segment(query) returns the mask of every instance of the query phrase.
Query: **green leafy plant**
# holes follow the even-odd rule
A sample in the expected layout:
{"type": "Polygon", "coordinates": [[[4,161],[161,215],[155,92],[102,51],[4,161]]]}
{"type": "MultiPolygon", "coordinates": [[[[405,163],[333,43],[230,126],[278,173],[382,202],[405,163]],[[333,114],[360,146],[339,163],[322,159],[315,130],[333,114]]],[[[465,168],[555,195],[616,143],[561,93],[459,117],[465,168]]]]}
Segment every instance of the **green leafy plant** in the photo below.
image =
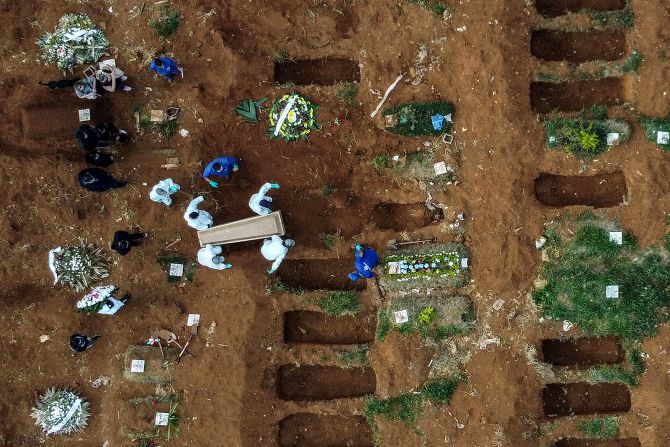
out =
{"type": "Polygon", "coordinates": [[[577,152],[596,153],[601,147],[602,140],[597,132],[593,130],[593,122],[586,125],[580,122],[576,128],[570,128],[566,129],[565,134],[568,140],[565,145],[567,149],[572,152],[577,152]]]}
{"type": "Polygon", "coordinates": [[[355,366],[364,367],[369,366],[368,358],[369,346],[368,344],[362,344],[355,347],[354,350],[336,350],[335,354],[342,363],[343,368],[349,369],[355,366]]]}
{"type": "Polygon", "coordinates": [[[390,159],[389,155],[387,154],[377,156],[373,157],[370,163],[372,165],[375,170],[380,171],[384,169],[388,166],[390,159]]]}
{"type": "Polygon", "coordinates": [[[337,244],[343,240],[343,239],[339,230],[335,233],[320,233],[319,236],[327,250],[333,250],[337,244]]]}
{"type": "Polygon", "coordinates": [[[150,21],[149,24],[162,39],[167,39],[173,36],[177,31],[180,25],[181,21],[180,13],[172,8],[169,3],[162,6],[158,17],[150,21]]]}
{"type": "Polygon", "coordinates": [[[430,306],[423,308],[420,314],[418,319],[421,324],[426,325],[430,324],[433,320],[436,312],[434,307],[430,306]]]}
{"type": "Polygon", "coordinates": [[[624,9],[612,11],[603,11],[587,10],[586,13],[594,23],[602,27],[611,27],[627,29],[632,29],[634,22],[634,14],[629,2],[625,2],[627,3],[624,9]]]}
{"type": "Polygon", "coordinates": [[[336,97],[344,104],[348,106],[353,106],[357,104],[358,85],[354,83],[343,83],[339,85],[336,93],[336,97]]]}
{"type": "Polygon", "coordinates": [[[354,291],[329,291],[319,299],[317,303],[319,306],[326,314],[334,316],[355,315],[360,311],[361,307],[360,298],[358,292],[354,291]]]}
{"type": "Polygon", "coordinates": [[[641,115],[638,117],[638,121],[644,129],[647,140],[655,143],[665,151],[670,151],[670,141],[664,143],[659,141],[658,132],[670,132],[670,115],[663,117],[653,117],[641,115]]]}
{"type": "Polygon", "coordinates": [[[434,0],[408,0],[408,3],[411,4],[420,6],[430,11],[439,16],[443,15],[448,8],[440,1],[434,0]]]}
{"type": "Polygon", "coordinates": [[[618,418],[612,416],[608,416],[604,418],[593,418],[580,421],[577,425],[577,429],[590,437],[605,439],[612,439],[617,437],[619,433],[619,423],[618,418]]]}
{"type": "Polygon", "coordinates": [[[262,111],[262,105],[269,99],[264,97],[257,100],[247,99],[243,100],[241,104],[236,107],[235,111],[249,122],[258,123],[258,112],[262,111]]]}
{"type": "Polygon", "coordinates": [[[294,288],[287,285],[279,279],[277,279],[269,286],[269,292],[273,292],[286,293],[296,295],[304,295],[306,291],[301,288],[294,288]]]}
{"type": "Polygon", "coordinates": [[[644,58],[643,54],[639,50],[635,49],[622,65],[621,70],[625,73],[636,73],[638,70],[644,58]]]}
{"type": "Polygon", "coordinates": [[[284,49],[275,50],[273,53],[273,58],[275,62],[280,64],[285,63],[291,60],[290,54],[289,54],[288,50],[284,48],[284,49]]]}
{"type": "Polygon", "coordinates": [[[334,191],[334,187],[330,184],[327,184],[323,186],[322,191],[322,195],[327,198],[329,198],[333,195],[334,191]]]}
{"type": "Polygon", "coordinates": [[[178,436],[180,432],[178,425],[179,420],[178,407],[178,400],[171,400],[168,415],[168,421],[166,438],[168,441],[173,437],[178,436]]]}

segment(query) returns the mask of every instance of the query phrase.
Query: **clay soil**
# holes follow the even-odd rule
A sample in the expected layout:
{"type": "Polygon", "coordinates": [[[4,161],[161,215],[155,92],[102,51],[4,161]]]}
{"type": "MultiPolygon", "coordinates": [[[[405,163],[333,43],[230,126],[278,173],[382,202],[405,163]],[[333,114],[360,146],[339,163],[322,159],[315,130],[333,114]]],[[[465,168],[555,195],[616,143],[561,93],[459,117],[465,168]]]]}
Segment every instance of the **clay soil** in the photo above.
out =
{"type": "MultiPolygon", "coordinates": [[[[531,82],[541,62],[530,55],[530,35],[541,19],[532,2],[493,0],[445,1],[450,11],[443,17],[399,1],[182,0],[173,4],[182,13],[182,24],[173,39],[161,41],[147,24],[157,5],[139,0],[78,1],[0,0],[0,115],[0,209],[0,301],[0,445],[15,447],[135,447],[120,429],[119,413],[127,399],[157,394],[154,386],[123,379],[123,355],[129,346],[144,344],[154,326],[169,328],[186,340],[186,314],[201,313],[201,331],[188,348],[195,355],[171,366],[170,390],[180,393],[180,436],[162,446],[279,446],[279,422],[296,413],[360,416],[364,405],[360,397],[299,403],[279,399],[276,384],[278,366],[289,364],[339,366],[335,361],[322,360],[326,348],[283,343],[283,312],[311,308],[301,297],[273,291],[256,242],[232,246],[225,255],[234,268],[220,272],[199,268],[192,282],[169,284],[156,259],[159,255],[181,253],[194,259],[198,246],[196,233],[185,226],[182,215],[188,199],[202,193],[217,223],[248,216],[247,199],[264,182],[274,180],[283,187],[273,193],[296,243],[277,275],[297,288],[343,287],[353,266],[350,244],[361,240],[382,252],[396,232],[375,227],[370,212],[379,203],[424,203],[428,195],[414,182],[399,181],[389,169],[375,171],[369,162],[377,155],[402,155],[424,149],[427,142],[444,154],[447,146],[430,138],[401,138],[384,133],[382,117],[369,118],[381,96],[399,73],[406,73],[386,105],[410,101],[445,100],[455,102],[453,148],[458,148],[458,185],[431,187],[431,200],[446,206],[445,222],[406,232],[410,238],[437,237],[441,243],[455,239],[448,226],[462,210],[466,220],[459,225],[470,253],[472,280],[465,290],[477,306],[479,337],[498,337],[501,342],[480,350],[473,341],[464,368],[468,378],[447,406],[427,407],[417,423],[424,437],[400,423],[379,420],[383,446],[525,447],[550,445],[557,438],[543,437],[539,427],[545,421],[540,398],[544,379],[527,353],[544,339],[565,335],[556,323],[543,322],[528,296],[542,261],[533,244],[547,220],[589,207],[551,208],[535,198],[534,181],[541,172],[564,175],[594,175],[622,170],[628,189],[626,204],[599,211],[615,218],[647,247],[665,235],[664,214],[670,210],[670,155],[647,141],[636,125],[631,141],[586,164],[568,155],[546,149],[540,114],[559,106],[579,108],[596,102],[610,105],[611,114],[634,120],[636,113],[662,116],[670,110],[667,18],[670,8],[666,3],[632,0],[635,28],[627,33],[628,48],[637,48],[646,56],[637,76],[556,93],[531,82]],[[85,167],[83,155],[64,129],[38,137],[31,129],[66,125],[57,104],[79,103],[69,91],[50,91],[36,82],[62,78],[55,66],[37,63],[35,41],[67,12],[85,12],[104,26],[118,64],[127,73],[132,92],[108,94],[94,104],[134,135],[132,142],[120,148],[110,171],[130,186],[103,194],[86,193],[76,183],[76,174],[85,167]],[[274,83],[274,53],[285,49],[294,60],[335,57],[360,63],[358,105],[344,106],[336,97],[337,87],[300,86],[297,90],[315,101],[322,129],[296,145],[267,139],[265,114],[261,125],[246,124],[233,110],[244,98],[276,97],[291,91],[274,83]],[[132,293],[134,299],[115,316],[77,314],[73,306],[80,295],[54,285],[47,264],[47,250],[83,239],[108,247],[115,229],[147,230],[150,238],[124,258],[109,250],[111,282],[132,293]],[[90,427],[78,435],[44,438],[29,415],[38,393],[53,385],[68,385],[91,401],[90,427]],[[191,135],[168,140],[151,132],[134,132],[133,103],[151,109],[181,106],[179,125],[191,135]],[[241,171],[214,190],[199,177],[203,164],[223,153],[242,157],[241,171]],[[169,83],[150,74],[146,67],[151,55],[164,51],[175,56],[185,68],[185,79],[169,83]],[[170,176],[183,187],[171,210],[147,200],[153,183],[170,176]],[[91,350],[74,356],[66,344],[72,332],[102,335],[91,350]],[[343,242],[332,251],[319,244],[319,233],[342,230],[343,242]],[[53,107],[53,116],[23,125],[23,110],[53,107]],[[171,172],[161,168],[167,157],[179,157],[181,166],[171,172]],[[102,374],[112,377],[109,384],[95,390],[90,384],[102,374]],[[422,44],[430,51],[419,70],[416,66],[422,44]],[[327,184],[336,191],[327,202],[321,192],[327,184]],[[306,261],[328,259],[322,266],[306,261]],[[182,238],[166,252],[163,246],[182,238]]],[[[667,373],[668,327],[645,342],[649,369],[632,393],[632,409],[623,417],[622,436],[639,438],[645,447],[670,446],[670,384],[667,373]]],[[[383,397],[416,390],[427,378],[434,349],[395,332],[370,347],[370,365],[376,377],[376,393],[383,397]]],[[[372,281],[362,293],[365,311],[373,314],[380,298],[372,281]]]]}
{"type": "Polygon", "coordinates": [[[624,360],[625,353],[621,346],[618,337],[586,337],[578,339],[570,340],[553,339],[543,340],[541,348],[543,361],[556,366],[565,367],[579,366],[584,367],[607,363],[618,363],[624,360]]]}

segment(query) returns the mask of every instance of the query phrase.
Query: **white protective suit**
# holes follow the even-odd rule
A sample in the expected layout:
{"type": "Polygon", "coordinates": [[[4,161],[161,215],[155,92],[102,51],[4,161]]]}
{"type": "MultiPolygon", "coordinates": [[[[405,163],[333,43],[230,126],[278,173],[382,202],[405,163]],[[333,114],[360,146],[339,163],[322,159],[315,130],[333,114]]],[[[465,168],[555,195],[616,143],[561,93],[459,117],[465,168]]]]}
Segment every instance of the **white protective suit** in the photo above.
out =
{"type": "Polygon", "coordinates": [[[278,235],[274,235],[270,238],[264,240],[261,250],[262,255],[269,261],[274,261],[269,271],[271,273],[277,270],[288,252],[288,247],[285,246],[282,239],[278,235]]]}
{"type": "Polygon", "coordinates": [[[180,186],[178,184],[174,183],[172,179],[168,178],[160,181],[155,185],[153,187],[149,194],[149,198],[153,201],[158,203],[162,203],[167,206],[171,206],[172,202],[171,195],[176,192],[180,190],[180,186]],[[157,189],[161,189],[167,193],[164,195],[157,193],[157,189]]]}
{"type": "Polygon", "coordinates": [[[207,212],[203,210],[199,210],[197,207],[198,204],[204,201],[204,197],[200,196],[191,201],[185,212],[184,217],[189,226],[199,231],[207,229],[212,226],[213,222],[212,216],[207,212]],[[189,215],[194,212],[199,214],[197,218],[192,219],[189,215]]]}
{"type": "Polygon", "coordinates": [[[212,260],[213,258],[220,255],[222,251],[222,246],[215,246],[208,244],[199,250],[197,255],[198,261],[201,265],[217,270],[224,270],[228,268],[229,264],[221,263],[216,265],[212,260]]]}
{"type": "Polygon", "coordinates": [[[272,183],[265,183],[260,189],[258,193],[252,195],[249,201],[249,207],[258,215],[262,216],[270,214],[272,210],[266,207],[261,205],[260,201],[264,200],[268,202],[272,202],[272,198],[265,194],[272,188],[272,183]]]}

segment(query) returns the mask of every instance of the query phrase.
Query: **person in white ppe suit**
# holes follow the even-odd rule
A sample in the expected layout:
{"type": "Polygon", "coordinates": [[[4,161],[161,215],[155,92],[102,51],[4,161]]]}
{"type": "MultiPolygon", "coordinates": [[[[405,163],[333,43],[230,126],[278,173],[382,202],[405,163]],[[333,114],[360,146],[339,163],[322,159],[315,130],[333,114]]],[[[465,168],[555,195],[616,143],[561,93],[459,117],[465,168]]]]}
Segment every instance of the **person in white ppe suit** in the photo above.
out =
{"type": "Polygon", "coordinates": [[[281,185],[274,183],[265,183],[260,189],[258,193],[252,195],[249,201],[249,208],[257,214],[261,216],[267,215],[271,213],[272,211],[270,207],[273,199],[265,194],[271,189],[278,189],[281,185]]]}
{"type": "Polygon", "coordinates": [[[213,218],[209,213],[203,210],[199,210],[197,207],[198,204],[204,201],[204,197],[200,196],[191,201],[184,214],[184,218],[190,227],[200,231],[207,229],[213,225],[213,218]]]}
{"type": "Polygon", "coordinates": [[[264,240],[261,250],[262,255],[269,261],[274,261],[268,272],[270,274],[274,273],[279,267],[288,252],[289,247],[295,246],[295,241],[290,239],[282,240],[282,238],[274,234],[271,238],[264,240]]]}
{"type": "Polygon", "coordinates": [[[222,250],[222,246],[215,246],[208,244],[199,250],[197,257],[200,264],[206,267],[217,270],[224,270],[232,267],[232,264],[224,263],[225,259],[222,255],[221,257],[222,250]]]}
{"type": "Polygon", "coordinates": [[[180,186],[178,184],[174,183],[172,179],[168,178],[160,181],[155,185],[153,187],[149,194],[149,198],[153,201],[158,203],[162,203],[168,207],[171,206],[172,202],[171,195],[180,190],[180,186]]]}

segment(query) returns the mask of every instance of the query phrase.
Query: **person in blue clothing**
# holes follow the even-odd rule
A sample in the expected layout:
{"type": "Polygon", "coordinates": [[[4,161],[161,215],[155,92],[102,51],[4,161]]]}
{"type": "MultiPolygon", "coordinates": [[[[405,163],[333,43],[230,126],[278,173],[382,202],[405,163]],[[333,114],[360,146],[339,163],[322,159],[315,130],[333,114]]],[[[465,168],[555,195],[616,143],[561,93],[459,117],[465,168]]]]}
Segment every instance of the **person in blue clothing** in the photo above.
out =
{"type": "Polygon", "coordinates": [[[205,168],[203,172],[203,178],[213,187],[218,187],[218,183],[208,177],[213,176],[223,177],[228,180],[232,172],[238,172],[240,160],[234,157],[218,157],[210,162],[205,168]]]}
{"type": "Polygon", "coordinates": [[[357,281],[361,278],[374,278],[374,269],[378,263],[378,254],[373,249],[364,247],[360,244],[356,244],[355,247],[356,254],[355,255],[355,264],[356,272],[352,272],[348,276],[353,282],[357,281]]]}
{"type": "Polygon", "coordinates": [[[183,79],[183,69],[178,65],[176,61],[166,56],[162,56],[153,60],[150,65],[150,70],[155,72],[160,75],[165,77],[171,81],[176,74],[179,73],[183,79]]]}

